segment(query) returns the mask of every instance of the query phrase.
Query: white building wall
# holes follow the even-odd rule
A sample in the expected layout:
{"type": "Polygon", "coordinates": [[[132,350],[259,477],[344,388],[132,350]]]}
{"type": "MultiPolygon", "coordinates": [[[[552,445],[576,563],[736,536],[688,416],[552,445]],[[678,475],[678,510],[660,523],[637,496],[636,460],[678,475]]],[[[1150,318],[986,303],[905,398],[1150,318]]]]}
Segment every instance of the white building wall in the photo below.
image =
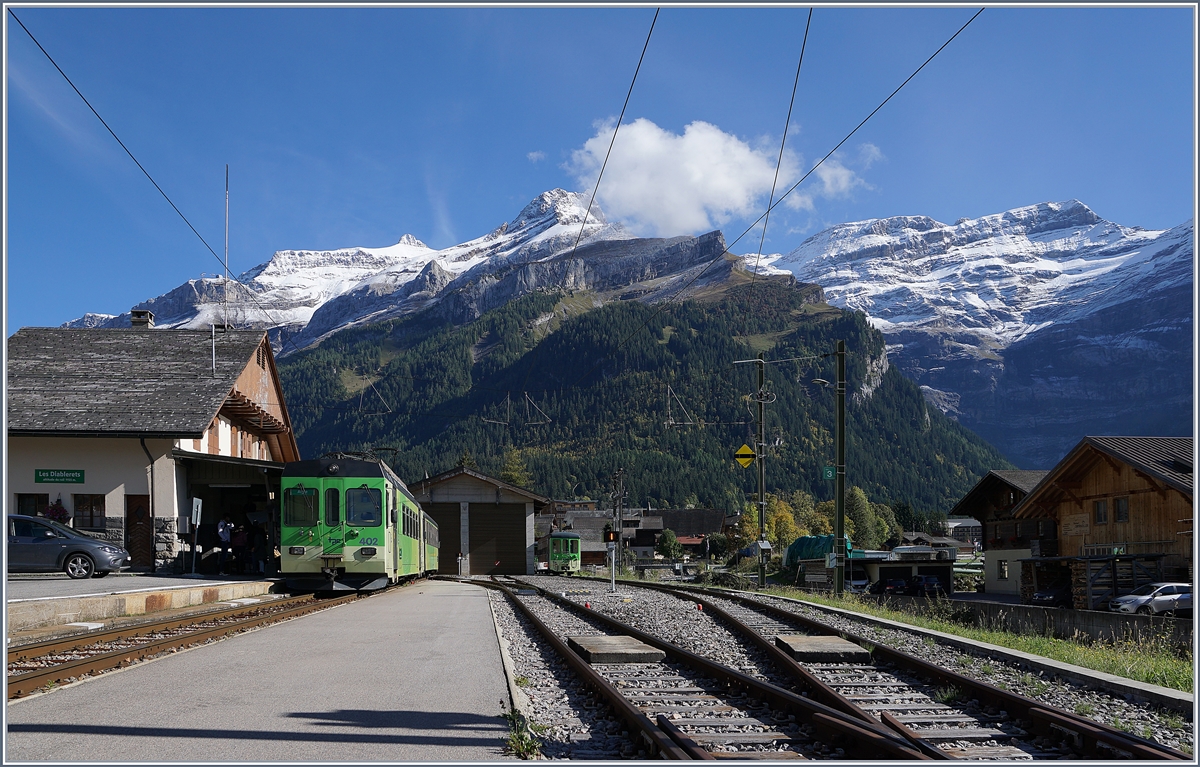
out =
{"type": "Polygon", "coordinates": [[[218,417],[218,451],[221,456],[233,456],[232,443],[232,433],[230,421],[223,417],[218,417]]]}
{"type": "MultiPolygon", "coordinates": [[[[60,498],[67,509],[74,513],[73,494],[103,494],[105,498],[105,537],[124,544],[124,520],[127,495],[150,495],[150,466],[138,438],[101,438],[8,437],[8,490],[5,504],[9,513],[17,513],[17,494],[47,494],[51,503],[60,498]],[[36,469],[61,469],[84,471],[84,483],[51,483],[34,481],[36,469]]],[[[170,453],[175,444],[172,440],[146,439],[146,447],[154,458],[154,488],[152,507],[155,518],[156,557],[160,562],[173,558],[176,546],[175,521],[178,511],[176,465],[170,453]]]]}
{"type": "Polygon", "coordinates": [[[1012,549],[988,550],[985,554],[985,564],[984,568],[985,582],[985,591],[989,594],[1019,594],[1022,568],[1020,560],[1030,558],[1032,554],[1030,549],[1012,549]],[[1000,580],[999,575],[999,564],[1002,560],[1007,562],[1008,576],[1006,580],[1000,580]]]}

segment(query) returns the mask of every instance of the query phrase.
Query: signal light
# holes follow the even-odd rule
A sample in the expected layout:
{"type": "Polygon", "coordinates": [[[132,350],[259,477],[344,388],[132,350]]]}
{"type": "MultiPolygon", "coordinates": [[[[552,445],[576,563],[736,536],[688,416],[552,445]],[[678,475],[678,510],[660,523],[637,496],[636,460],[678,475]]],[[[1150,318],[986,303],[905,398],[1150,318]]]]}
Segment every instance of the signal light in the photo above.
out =
{"type": "Polygon", "coordinates": [[[378,550],[374,547],[361,547],[360,550],[361,554],[365,556],[374,556],[378,550]]]}
{"type": "Polygon", "coordinates": [[[301,546],[293,546],[289,548],[289,554],[294,555],[303,555],[305,552],[305,547],[301,546]]]}

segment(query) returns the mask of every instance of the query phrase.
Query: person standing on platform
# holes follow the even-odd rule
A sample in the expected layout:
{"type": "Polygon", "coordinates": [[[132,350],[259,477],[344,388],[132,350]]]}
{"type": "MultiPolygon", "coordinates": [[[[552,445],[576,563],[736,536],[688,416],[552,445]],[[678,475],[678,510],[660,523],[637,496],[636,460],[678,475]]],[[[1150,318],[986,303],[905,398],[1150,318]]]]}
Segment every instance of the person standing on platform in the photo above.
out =
{"type": "Polygon", "coordinates": [[[218,574],[224,573],[226,560],[230,553],[233,527],[230,517],[227,513],[217,525],[217,532],[219,540],[220,552],[218,562],[218,574]]]}

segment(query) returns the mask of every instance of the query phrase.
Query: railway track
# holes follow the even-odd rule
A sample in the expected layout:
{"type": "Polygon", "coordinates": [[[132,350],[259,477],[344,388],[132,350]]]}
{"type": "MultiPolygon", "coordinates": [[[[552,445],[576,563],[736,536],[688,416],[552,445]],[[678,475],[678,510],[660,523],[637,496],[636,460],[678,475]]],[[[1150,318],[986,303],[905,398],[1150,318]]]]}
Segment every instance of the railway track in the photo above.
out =
{"type": "Polygon", "coordinates": [[[785,661],[801,671],[793,674],[806,695],[839,710],[885,724],[929,757],[979,760],[1088,759],[1142,759],[1191,760],[1190,756],[1155,742],[948,670],[923,660],[744,595],[695,588],[626,583],[662,591],[701,606],[709,614],[765,650],[775,645],[781,636],[838,636],[870,652],[866,659],[798,663],[785,655],[785,661]]]}
{"type": "Polygon", "coordinates": [[[597,691],[640,738],[643,755],[655,754],[676,759],[750,758],[773,759],[820,758],[927,759],[931,758],[878,722],[855,717],[713,661],[548,592],[511,582],[489,586],[503,589],[518,610],[524,613],[582,680],[597,691]],[[570,641],[598,637],[626,636],[662,652],[662,660],[636,663],[589,663],[567,645],[570,641]]]}
{"type": "Polygon", "coordinates": [[[7,660],[7,691],[10,700],[125,666],[166,653],[333,607],[360,598],[355,594],[331,599],[318,599],[310,595],[292,597],[148,623],[137,624],[102,632],[79,635],[9,648],[7,660]]]}

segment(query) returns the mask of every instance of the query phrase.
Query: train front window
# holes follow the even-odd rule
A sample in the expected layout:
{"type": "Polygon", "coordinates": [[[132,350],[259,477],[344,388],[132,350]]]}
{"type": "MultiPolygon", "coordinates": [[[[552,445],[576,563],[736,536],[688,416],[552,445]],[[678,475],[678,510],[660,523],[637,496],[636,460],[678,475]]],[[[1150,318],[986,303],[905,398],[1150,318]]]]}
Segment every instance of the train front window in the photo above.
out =
{"type": "Polygon", "coordinates": [[[339,491],[333,487],[326,490],[325,503],[325,524],[328,526],[336,526],[340,524],[340,502],[339,491]]]}
{"type": "Polygon", "coordinates": [[[296,486],[284,490],[284,517],[283,522],[284,526],[301,527],[308,527],[316,525],[318,519],[317,502],[317,489],[300,486],[296,486]]]}
{"type": "Polygon", "coordinates": [[[346,490],[345,518],[347,524],[371,527],[380,525],[382,521],[382,492],[377,489],[364,487],[346,490]]]}

